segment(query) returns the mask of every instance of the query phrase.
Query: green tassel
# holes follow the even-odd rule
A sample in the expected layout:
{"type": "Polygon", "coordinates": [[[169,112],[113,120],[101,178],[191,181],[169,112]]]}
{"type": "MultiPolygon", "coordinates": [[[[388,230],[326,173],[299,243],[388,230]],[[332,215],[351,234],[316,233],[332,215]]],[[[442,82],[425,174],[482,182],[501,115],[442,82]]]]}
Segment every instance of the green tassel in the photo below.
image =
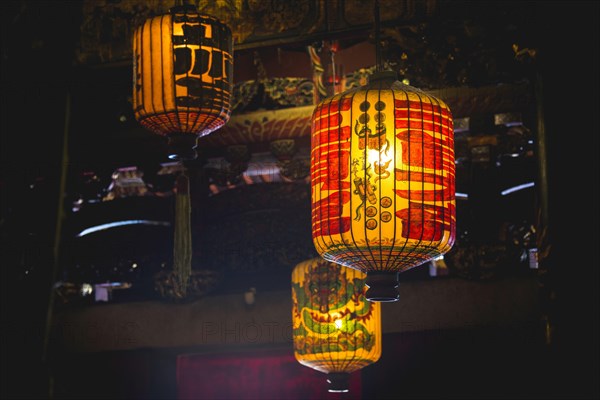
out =
{"type": "Polygon", "coordinates": [[[191,265],[192,253],[191,222],[191,208],[189,190],[189,179],[184,173],[176,179],[175,214],[174,251],[174,268],[175,281],[179,289],[175,292],[182,298],[186,297],[187,293],[187,288],[192,269],[191,265]]]}

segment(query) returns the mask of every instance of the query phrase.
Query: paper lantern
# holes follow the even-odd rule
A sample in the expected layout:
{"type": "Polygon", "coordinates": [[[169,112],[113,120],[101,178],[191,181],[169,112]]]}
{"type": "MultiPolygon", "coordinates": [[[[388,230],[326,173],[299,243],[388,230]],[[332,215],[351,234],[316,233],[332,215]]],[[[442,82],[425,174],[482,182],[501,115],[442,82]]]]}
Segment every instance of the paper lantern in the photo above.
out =
{"type": "Polygon", "coordinates": [[[372,301],[394,301],[398,299],[398,277],[400,273],[444,254],[452,247],[455,239],[455,174],[453,124],[450,110],[444,102],[420,90],[397,81],[395,72],[385,71],[373,74],[367,85],[349,90],[320,102],[313,112],[311,149],[312,231],[314,246],[323,258],[367,273],[367,298],[372,301]]]}
{"type": "Polygon", "coordinates": [[[349,374],[377,361],[381,354],[381,317],[380,304],[367,301],[365,297],[365,274],[360,271],[329,262],[321,258],[316,258],[299,263],[292,272],[292,308],[294,355],[301,364],[327,374],[327,379],[330,385],[329,392],[341,392],[348,391],[349,374]]]}
{"type": "Polygon", "coordinates": [[[233,87],[233,42],[230,28],[213,17],[199,14],[193,5],[186,5],[170,8],[171,13],[151,18],[135,29],[133,41],[133,64],[134,72],[133,104],[135,116],[139,123],[151,131],[168,137],[172,150],[171,158],[195,158],[194,148],[197,137],[206,135],[221,127],[229,120],[231,112],[231,95],[233,87]]]}

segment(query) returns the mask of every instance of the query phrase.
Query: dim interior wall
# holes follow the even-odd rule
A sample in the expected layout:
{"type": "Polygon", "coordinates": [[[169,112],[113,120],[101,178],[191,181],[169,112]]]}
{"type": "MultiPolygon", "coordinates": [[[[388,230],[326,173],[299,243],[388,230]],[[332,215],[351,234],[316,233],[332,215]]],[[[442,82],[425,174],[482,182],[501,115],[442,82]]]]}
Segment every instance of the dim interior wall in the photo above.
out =
{"type": "MultiPolygon", "coordinates": [[[[92,307],[66,310],[58,314],[54,328],[54,344],[70,352],[91,352],[138,349],[143,348],[166,348],[204,346],[226,346],[285,344],[291,343],[291,291],[269,291],[256,293],[254,304],[249,305],[245,302],[244,293],[208,296],[187,304],[176,304],[152,301],[116,304],[98,304],[92,307]]],[[[411,332],[453,329],[469,329],[481,327],[507,327],[539,323],[539,310],[537,284],[533,278],[523,277],[512,277],[488,282],[478,282],[452,278],[433,279],[428,281],[405,282],[400,285],[400,301],[393,303],[384,303],[382,310],[382,328],[384,333],[411,332]]]]}
{"type": "MultiPolygon", "coordinates": [[[[360,371],[362,386],[361,393],[351,393],[339,398],[411,398],[415,396],[477,396],[484,398],[492,395],[521,396],[550,395],[561,380],[552,381],[551,358],[540,330],[538,292],[535,279],[522,277],[483,282],[446,278],[401,283],[399,302],[382,304],[383,351],[380,360],[360,371]]],[[[178,398],[177,361],[179,356],[210,357],[224,360],[239,357],[260,357],[264,353],[293,354],[291,331],[291,300],[289,291],[256,292],[255,304],[245,304],[243,293],[218,296],[208,296],[190,304],[170,304],[163,302],[104,304],[61,313],[57,319],[54,345],[60,348],[53,362],[57,398],[178,398]]],[[[193,371],[186,371],[204,380],[203,375],[193,371]]],[[[234,368],[230,374],[244,374],[234,368]]],[[[325,391],[321,399],[329,398],[325,391]]]]}

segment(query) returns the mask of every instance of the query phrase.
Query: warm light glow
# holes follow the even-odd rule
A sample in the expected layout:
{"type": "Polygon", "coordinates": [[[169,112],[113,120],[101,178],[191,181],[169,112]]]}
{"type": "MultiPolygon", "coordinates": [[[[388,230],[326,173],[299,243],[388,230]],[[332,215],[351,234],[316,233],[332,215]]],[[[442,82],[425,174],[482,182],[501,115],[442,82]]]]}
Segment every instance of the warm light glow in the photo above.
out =
{"type": "Polygon", "coordinates": [[[81,286],[81,294],[82,296],[86,296],[92,294],[93,290],[93,286],[87,283],[83,283],[81,286]]]}
{"type": "MultiPolygon", "coordinates": [[[[450,111],[445,103],[417,89],[395,81],[395,74],[388,71],[374,76],[368,85],[353,89],[324,100],[315,109],[312,116],[311,169],[312,205],[312,229],[314,246],[323,258],[367,273],[367,285],[372,289],[371,276],[395,275],[444,254],[452,247],[455,237],[455,169],[453,124],[450,111]]],[[[390,291],[379,299],[366,295],[377,302],[395,300],[394,295],[390,291]]]]}
{"type": "Polygon", "coordinates": [[[146,128],[161,135],[181,134],[206,135],[224,125],[229,119],[231,111],[230,102],[233,84],[233,43],[230,29],[215,18],[198,14],[194,6],[174,7],[169,14],[147,19],[144,24],[135,29],[133,43],[133,59],[134,77],[133,104],[136,119],[146,128]]]}
{"type": "MultiPolygon", "coordinates": [[[[380,304],[367,301],[365,297],[365,273],[320,259],[316,258],[299,263],[292,272],[292,310],[294,351],[296,359],[304,365],[327,374],[330,379],[358,370],[377,361],[381,354],[381,317],[380,304]]],[[[334,385],[330,391],[345,390],[334,385]]]]}

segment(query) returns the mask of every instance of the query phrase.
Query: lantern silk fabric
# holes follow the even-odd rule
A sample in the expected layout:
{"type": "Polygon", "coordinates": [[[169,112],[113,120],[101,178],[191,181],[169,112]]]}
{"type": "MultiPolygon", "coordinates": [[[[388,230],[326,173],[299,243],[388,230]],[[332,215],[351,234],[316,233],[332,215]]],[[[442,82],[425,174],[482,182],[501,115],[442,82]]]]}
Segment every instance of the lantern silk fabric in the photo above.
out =
{"type": "Polygon", "coordinates": [[[135,30],[133,42],[134,79],[133,102],[135,116],[141,125],[154,132],[166,136],[176,134],[192,134],[196,136],[204,136],[221,127],[228,121],[231,113],[230,103],[233,84],[233,42],[230,29],[218,20],[212,17],[198,14],[194,6],[182,6],[172,8],[170,13],[148,19],[135,30]]]}
{"type": "Polygon", "coordinates": [[[311,162],[312,230],[313,242],[319,254],[327,260],[360,270],[374,277],[386,275],[392,276],[444,254],[452,247],[455,239],[455,172],[453,122],[450,110],[444,102],[417,89],[397,81],[393,72],[387,71],[373,75],[369,84],[325,99],[315,108],[312,118],[311,162]]]}
{"type": "Polygon", "coordinates": [[[347,375],[377,361],[381,354],[381,317],[380,304],[367,301],[365,297],[365,274],[360,271],[329,262],[321,258],[316,258],[299,263],[292,272],[292,310],[294,353],[297,360],[303,365],[327,374],[330,382],[330,391],[343,391],[347,381],[347,375]]]}

